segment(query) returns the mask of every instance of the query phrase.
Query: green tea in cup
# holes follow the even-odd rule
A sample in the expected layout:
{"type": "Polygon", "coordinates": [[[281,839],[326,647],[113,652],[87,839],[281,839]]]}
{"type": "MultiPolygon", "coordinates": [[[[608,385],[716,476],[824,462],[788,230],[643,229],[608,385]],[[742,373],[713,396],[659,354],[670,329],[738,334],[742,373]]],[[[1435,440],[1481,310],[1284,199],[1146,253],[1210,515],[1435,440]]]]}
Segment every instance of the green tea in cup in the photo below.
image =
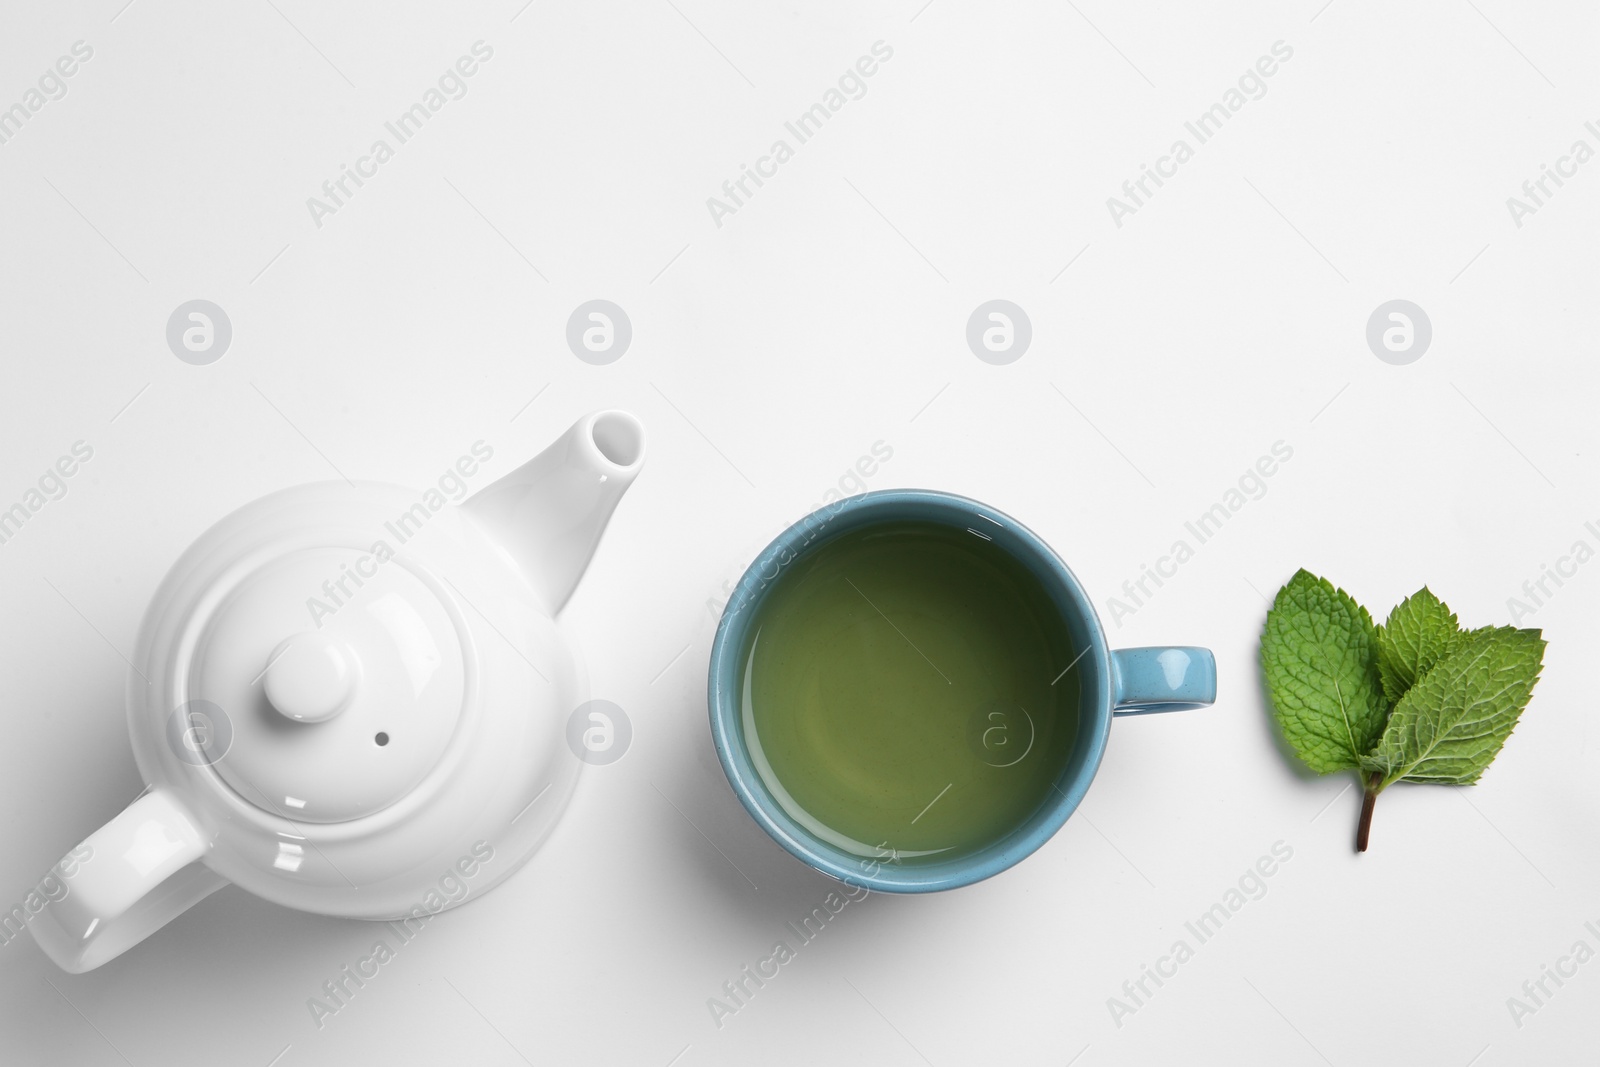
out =
{"type": "Polygon", "coordinates": [[[1067,672],[1079,656],[1062,613],[1036,575],[982,531],[908,519],[853,528],[804,552],[781,573],[758,607],[741,677],[743,730],[757,774],[782,808],[808,832],[851,854],[911,864],[956,858],[1003,839],[1048,802],[1074,747],[1081,686],[1067,672]]]}

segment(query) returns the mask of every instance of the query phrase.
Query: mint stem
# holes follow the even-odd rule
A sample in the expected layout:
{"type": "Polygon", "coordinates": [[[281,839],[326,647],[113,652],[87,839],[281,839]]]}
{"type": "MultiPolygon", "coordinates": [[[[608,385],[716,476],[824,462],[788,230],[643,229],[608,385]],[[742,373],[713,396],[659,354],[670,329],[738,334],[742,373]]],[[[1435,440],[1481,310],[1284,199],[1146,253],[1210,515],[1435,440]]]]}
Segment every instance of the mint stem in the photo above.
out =
{"type": "Polygon", "coordinates": [[[1358,852],[1366,852],[1368,847],[1372,817],[1382,778],[1381,772],[1373,772],[1365,784],[1363,802],[1359,820],[1356,847],[1358,852]]]}

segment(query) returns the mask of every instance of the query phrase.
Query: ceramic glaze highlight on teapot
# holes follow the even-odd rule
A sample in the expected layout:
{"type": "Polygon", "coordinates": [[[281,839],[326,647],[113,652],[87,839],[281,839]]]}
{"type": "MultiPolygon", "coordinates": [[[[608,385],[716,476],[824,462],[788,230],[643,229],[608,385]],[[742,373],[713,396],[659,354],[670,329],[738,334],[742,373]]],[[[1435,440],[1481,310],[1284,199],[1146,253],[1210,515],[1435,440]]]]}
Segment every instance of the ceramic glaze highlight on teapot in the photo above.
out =
{"type": "Polygon", "coordinates": [[[328,915],[385,920],[459,904],[432,892],[441,872],[471,862],[473,897],[524,864],[555,826],[583,767],[563,742],[567,715],[588,696],[582,663],[565,647],[554,619],[581,578],[615,505],[643,465],[645,437],[638,421],[622,411],[587,415],[540,455],[452,508],[439,495],[372,483],[317,483],[276,492],[230,514],[200,537],[169,571],[143,619],[127,690],[129,729],[146,793],[67,855],[73,866],[67,893],[29,923],[37,942],[60,967],[76,973],[105,964],[229,881],[279,904],[328,915]]]}

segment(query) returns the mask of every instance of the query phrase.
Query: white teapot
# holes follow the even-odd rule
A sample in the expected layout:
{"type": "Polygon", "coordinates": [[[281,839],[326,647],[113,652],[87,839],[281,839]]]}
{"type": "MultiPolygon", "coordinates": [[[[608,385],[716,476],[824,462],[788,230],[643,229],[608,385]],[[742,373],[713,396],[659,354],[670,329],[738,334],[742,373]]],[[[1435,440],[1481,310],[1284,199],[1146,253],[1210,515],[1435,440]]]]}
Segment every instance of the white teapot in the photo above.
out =
{"type": "MultiPolygon", "coordinates": [[[[77,973],[101,966],[228,882],[279,904],[325,915],[418,921],[491,888],[527,861],[553,828],[584,766],[566,744],[567,719],[587,695],[583,667],[564,645],[554,620],[584,572],[616,503],[643,465],[644,430],[631,414],[610,410],[586,416],[540,455],[453,507],[439,489],[416,492],[378,483],[318,483],[277,492],[233,512],[200,537],[169,571],[143,619],[127,687],[128,721],[136,762],[149,789],[71,852],[49,873],[66,888],[28,923],[39,945],[63,969],[77,973]]],[[[464,486],[479,459],[463,455],[451,486],[464,486]]]]}

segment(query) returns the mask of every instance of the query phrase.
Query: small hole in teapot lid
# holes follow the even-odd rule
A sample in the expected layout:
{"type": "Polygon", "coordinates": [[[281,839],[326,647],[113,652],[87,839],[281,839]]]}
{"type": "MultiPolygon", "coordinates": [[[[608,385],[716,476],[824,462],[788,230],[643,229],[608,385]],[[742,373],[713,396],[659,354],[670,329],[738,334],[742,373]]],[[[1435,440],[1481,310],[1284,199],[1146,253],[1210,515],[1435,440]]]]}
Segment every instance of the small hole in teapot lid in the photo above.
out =
{"type": "Polygon", "coordinates": [[[379,746],[386,746],[389,742],[389,735],[385,732],[380,732],[375,735],[374,741],[379,746]]]}

